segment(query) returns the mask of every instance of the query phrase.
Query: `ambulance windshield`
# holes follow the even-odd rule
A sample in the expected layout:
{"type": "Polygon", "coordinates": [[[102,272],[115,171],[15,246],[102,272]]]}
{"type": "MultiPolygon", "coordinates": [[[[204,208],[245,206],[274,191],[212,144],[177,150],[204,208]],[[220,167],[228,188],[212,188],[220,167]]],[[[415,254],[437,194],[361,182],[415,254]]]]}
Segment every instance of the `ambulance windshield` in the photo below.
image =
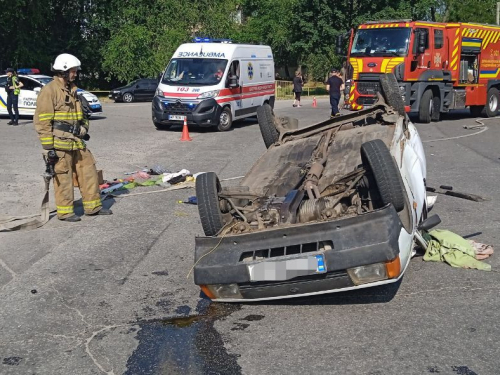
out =
{"type": "Polygon", "coordinates": [[[215,85],[219,83],[223,77],[226,67],[228,61],[221,59],[191,58],[179,58],[177,59],[172,59],[169,64],[162,79],[162,83],[167,85],[184,86],[206,86],[215,85]]]}
{"type": "Polygon", "coordinates": [[[411,28],[372,28],[368,29],[359,29],[354,38],[350,55],[353,56],[406,56],[410,39],[411,28]]]}

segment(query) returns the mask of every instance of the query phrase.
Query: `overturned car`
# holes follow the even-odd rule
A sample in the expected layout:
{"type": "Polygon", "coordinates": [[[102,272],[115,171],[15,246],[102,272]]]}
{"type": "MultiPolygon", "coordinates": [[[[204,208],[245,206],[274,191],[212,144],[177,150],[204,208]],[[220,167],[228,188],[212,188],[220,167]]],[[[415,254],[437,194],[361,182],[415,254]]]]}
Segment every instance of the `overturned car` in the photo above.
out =
{"type": "Polygon", "coordinates": [[[410,261],[419,229],[426,218],[426,163],[422,143],[415,127],[406,116],[395,77],[390,74],[380,77],[383,94],[372,108],[300,128],[296,119],[275,117],[270,106],[263,106],[258,113],[259,125],[267,149],[237,186],[222,187],[215,173],[210,172],[197,176],[196,187],[199,213],[205,237],[197,237],[195,243],[194,281],[211,300],[227,302],[268,300],[322,294],[393,283],[401,278],[410,261]]]}

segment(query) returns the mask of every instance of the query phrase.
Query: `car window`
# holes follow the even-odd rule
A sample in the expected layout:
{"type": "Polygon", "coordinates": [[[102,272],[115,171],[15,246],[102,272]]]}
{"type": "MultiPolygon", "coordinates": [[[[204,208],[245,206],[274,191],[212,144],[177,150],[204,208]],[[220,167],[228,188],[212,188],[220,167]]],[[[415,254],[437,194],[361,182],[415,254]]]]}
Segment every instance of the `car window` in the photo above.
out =
{"type": "Polygon", "coordinates": [[[23,84],[22,90],[34,90],[34,88],[38,87],[42,87],[42,85],[38,82],[28,78],[24,77],[19,77],[20,80],[23,84]]]}
{"type": "Polygon", "coordinates": [[[0,77],[0,87],[4,88],[7,83],[7,76],[2,76],[4,77],[0,77]]]}

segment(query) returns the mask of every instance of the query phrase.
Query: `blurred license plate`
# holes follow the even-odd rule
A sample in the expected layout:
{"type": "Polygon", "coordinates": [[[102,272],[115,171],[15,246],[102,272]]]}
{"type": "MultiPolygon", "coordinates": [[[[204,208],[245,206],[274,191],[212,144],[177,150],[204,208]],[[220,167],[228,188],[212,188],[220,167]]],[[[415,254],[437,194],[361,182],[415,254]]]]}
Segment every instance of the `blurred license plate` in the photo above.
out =
{"type": "Polygon", "coordinates": [[[184,120],[184,116],[180,115],[169,115],[169,120],[178,120],[182,121],[184,120]]]}
{"type": "Polygon", "coordinates": [[[93,109],[97,109],[102,107],[101,106],[97,104],[93,104],[95,105],[91,105],[89,106],[93,109]]]}
{"type": "Polygon", "coordinates": [[[317,274],[327,272],[323,253],[317,255],[313,255],[302,258],[297,258],[280,261],[267,261],[247,266],[251,281],[273,281],[288,280],[300,276],[317,274]]]}

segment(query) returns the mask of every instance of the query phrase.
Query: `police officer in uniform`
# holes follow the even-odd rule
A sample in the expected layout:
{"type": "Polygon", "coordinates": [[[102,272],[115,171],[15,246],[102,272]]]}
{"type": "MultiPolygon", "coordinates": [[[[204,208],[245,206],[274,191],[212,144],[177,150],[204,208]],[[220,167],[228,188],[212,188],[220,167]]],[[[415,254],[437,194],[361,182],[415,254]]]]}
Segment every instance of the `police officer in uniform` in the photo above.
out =
{"type": "Polygon", "coordinates": [[[20,91],[23,86],[23,82],[20,82],[14,69],[12,68],[6,68],[7,79],[7,83],[5,87],[6,92],[7,96],[7,109],[11,121],[7,125],[18,125],[19,113],[18,106],[18,102],[20,91]]]}
{"type": "Polygon", "coordinates": [[[85,215],[107,215],[112,214],[111,210],[102,207],[95,160],[91,153],[87,148],[84,140],[90,138],[87,134],[89,127],[89,121],[84,118],[81,104],[77,96],[77,88],[74,82],[80,69],[81,62],[74,56],[69,54],[61,54],[55,59],[52,69],[55,73],[54,80],[43,87],[37,99],[37,105],[34,117],[34,124],[43,148],[43,153],[46,158],[50,150],[55,150],[58,160],[54,168],[55,173],[54,182],[55,196],[58,219],[72,222],[81,221],[79,217],[74,214],[74,201],[73,171],[76,175],[82,198],[85,215]]]}

